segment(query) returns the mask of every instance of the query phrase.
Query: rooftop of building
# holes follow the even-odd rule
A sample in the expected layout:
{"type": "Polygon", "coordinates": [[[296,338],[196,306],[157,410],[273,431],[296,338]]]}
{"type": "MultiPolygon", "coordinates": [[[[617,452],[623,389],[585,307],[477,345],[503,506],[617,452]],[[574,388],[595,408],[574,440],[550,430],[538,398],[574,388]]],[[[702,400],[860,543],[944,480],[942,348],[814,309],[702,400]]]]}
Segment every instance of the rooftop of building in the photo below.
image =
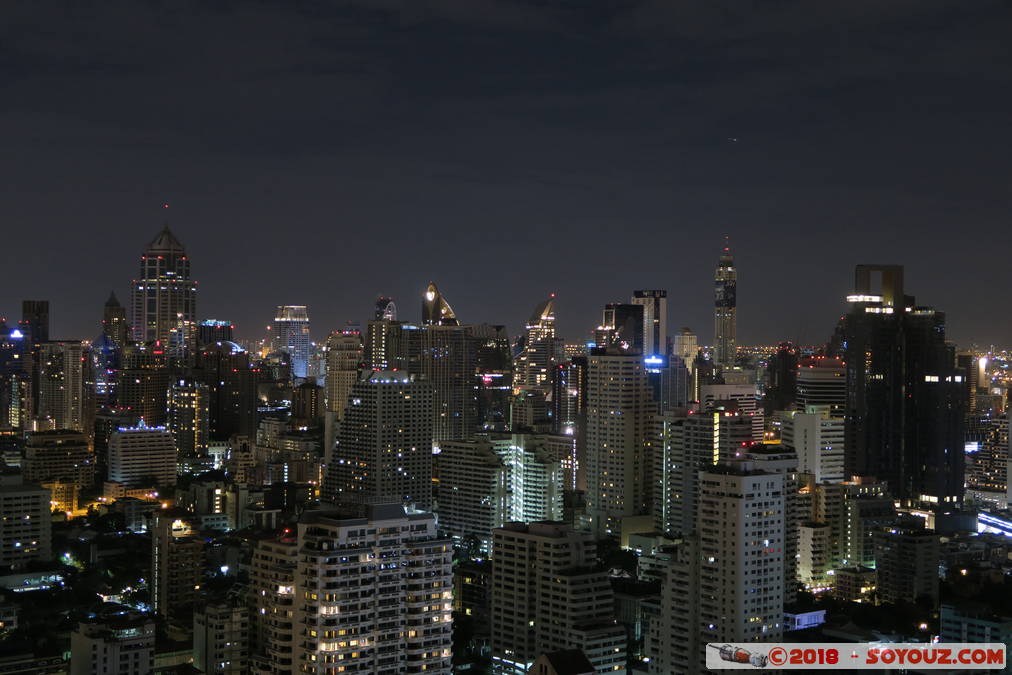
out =
{"type": "Polygon", "coordinates": [[[971,620],[991,622],[994,623],[1012,623],[1012,617],[1005,616],[995,611],[994,607],[986,603],[977,601],[963,601],[959,602],[950,602],[942,603],[940,607],[943,617],[946,613],[971,620]]]}
{"type": "Polygon", "coordinates": [[[33,439],[58,439],[64,437],[72,437],[76,440],[80,440],[86,442],[85,436],[82,432],[70,429],[51,429],[51,430],[29,431],[26,435],[29,442],[33,439]]]}
{"type": "Polygon", "coordinates": [[[545,537],[560,538],[577,531],[572,526],[562,521],[538,521],[529,523],[521,522],[508,522],[504,524],[502,528],[497,529],[511,532],[528,534],[545,537]]]}
{"type": "Polygon", "coordinates": [[[714,475],[737,476],[753,476],[778,475],[767,471],[755,468],[755,464],[746,460],[729,460],[705,469],[705,473],[714,475]]]}
{"type": "Polygon", "coordinates": [[[433,513],[409,510],[399,503],[380,503],[370,504],[348,503],[340,503],[305,512],[300,522],[306,524],[324,524],[342,526],[367,523],[373,521],[404,519],[421,521],[434,519],[433,513]]]}
{"type": "Polygon", "coordinates": [[[585,675],[596,672],[595,668],[590,662],[582,651],[578,649],[567,649],[546,653],[542,656],[554,670],[559,675],[585,675]]]}
{"type": "Polygon", "coordinates": [[[150,623],[153,629],[154,619],[151,615],[138,611],[131,607],[116,603],[104,603],[94,611],[89,613],[82,620],[82,624],[97,624],[116,630],[130,628],[138,628],[150,623]]]}
{"type": "Polygon", "coordinates": [[[185,248],[166,223],[156,236],[149,242],[146,253],[162,253],[167,252],[181,254],[185,254],[185,248]]]}
{"type": "Polygon", "coordinates": [[[767,443],[757,442],[746,447],[745,450],[748,454],[766,459],[779,456],[788,456],[792,458],[797,458],[797,451],[780,443],[767,443]]]}
{"type": "Polygon", "coordinates": [[[821,369],[841,369],[845,368],[845,362],[841,359],[836,357],[818,356],[807,356],[800,359],[798,364],[798,368],[821,369]]]}

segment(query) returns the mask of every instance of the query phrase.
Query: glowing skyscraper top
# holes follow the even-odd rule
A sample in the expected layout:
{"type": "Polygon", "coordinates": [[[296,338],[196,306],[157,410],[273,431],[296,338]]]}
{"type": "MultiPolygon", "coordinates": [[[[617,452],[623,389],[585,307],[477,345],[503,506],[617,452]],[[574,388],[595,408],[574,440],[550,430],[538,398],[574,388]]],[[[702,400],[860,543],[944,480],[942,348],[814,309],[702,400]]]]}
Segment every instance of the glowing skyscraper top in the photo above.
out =
{"type": "Polygon", "coordinates": [[[422,325],[460,326],[459,322],[454,312],[439,290],[434,282],[430,282],[423,297],[422,310],[422,325]]]}

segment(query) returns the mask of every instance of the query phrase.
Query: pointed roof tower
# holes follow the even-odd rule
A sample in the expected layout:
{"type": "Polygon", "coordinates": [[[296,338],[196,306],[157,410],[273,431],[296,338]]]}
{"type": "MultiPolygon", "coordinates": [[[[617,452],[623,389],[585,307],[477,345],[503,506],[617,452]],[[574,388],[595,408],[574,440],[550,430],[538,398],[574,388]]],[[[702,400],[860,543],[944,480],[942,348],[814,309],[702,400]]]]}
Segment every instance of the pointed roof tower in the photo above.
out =
{"type": "Polygon", "coordinates": [[[166,223],[163,228],[149,244],[147,248],[147,253],[172,253],[180,255],[185,255],[185,248],[174,234],[166,223]]]}
{"type": "Polygon", "coordinates": [[[530,329],[536,327],[547,327],[547,323],[554,322],[555,317],[554,312],[555,295],[553,292],[547,299],[536,306],[527,323],[527,328],[530,329]]]}
{"type": "Polygon", "coordinates": [[[459,322],[454,312],[439,290],[435,283],[430,281],[423,299],[422,308],[422,325],[460,326],[459,322]]]}

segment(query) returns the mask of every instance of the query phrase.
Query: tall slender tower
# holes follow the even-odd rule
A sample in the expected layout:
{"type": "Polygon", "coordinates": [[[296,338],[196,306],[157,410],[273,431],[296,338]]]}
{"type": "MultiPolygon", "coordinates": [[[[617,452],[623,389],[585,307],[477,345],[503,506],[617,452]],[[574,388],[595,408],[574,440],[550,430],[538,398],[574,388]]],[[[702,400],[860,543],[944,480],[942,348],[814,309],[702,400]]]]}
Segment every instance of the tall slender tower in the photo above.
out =
{"type": "Polygon", "coordinates": [[[667,355],[667,291],[660,289],[654,290],[635,290],[631,303],[644,306],[643,315],[644,333],[643,344],[643,353],[647,356],[667,355]]]}
{"type": "Polygon", "coordinates": [[[858,265],[855,270],[855,290],[847,299],[852,308],[842,319],[846,373],[846,406],[845,475],[872,475],[888,483],[892,497],[910,504],[924,503],[934,508],[949,508],[962,502],[964,490],[964,455],[965,373],[956,366],[954,348],[945,341],[945,313],[915,303],[915,298],[905,293],[902,265],[858,265]]]}
{"type": "Polygon", "coordinates": [[[102,323],[103,327],[103,331],[115,344],[117,348],[122,349],[127,345],[130,331],[127,321],[126,310],[119,302],[114,292],[111,292],[109,298],[105,304],[102,323]]]}
{"type": "Polygon", "coordinates": [[[19,327],[24,336],[33,344],[49,341],[49,300],[24,300],[22,304],[22,318],[19,327]]]}
{"type": "Polygon", "coordinates": [[[349,392],[358,379],[359,373],[363,363],[364,355],[361,332],[357,327],[348,327],[342,330],[332,332],[327,339],[326,375],[327,409],[336,414],[336,419],[341,420],[345,412],[349,392]]]}
{"type": "Polygon", "coordinates": [[[132,284],[132,327],[134,340],[143,343],[152,342],[157,340],[167,344],[170,332],[180,321],[193,323],[195,314],[197,283],[190,278],[190,262],[184,247],[166,225],[149,244],[141,258],[140,275],[132,284]]]}
{"type": "Polygon", "coordinates": [[[736,271],[733,257],[730,251],[729,243],[725,237],[725,244],[715,272],[714,361],[719,367],[733,367],[736,357],[736,271]]]}
{"type": "Polygon", "coordinates": [[[310,341],[310,321],[307,306],[278,306],[274,326],[276,343],[276,350],[290,354],[293,376],[300,378],[306,378],[311,348],[310,341]]]}
{"type": "Polygon", "coordinates": [[[555,365],[558,348],[555,328],[554,293],[536,307],[525,325],[526,331],[522,352],[518,355],[516,364],[517,374],[516,383],[520,386],[538,386],[550,383],[553,369],[555,365]]]}
{"type": "Polygon", "coordinates": [[[637,351],[628,352],[619,347],[594,349],[588,359],[587,386],[586,451],[584,462],[587,484],[586,492],[587,512],[598,535],[618,535],[621,531],[622,518],[648,513],[648,471],[645,445],[651,417],[657,407],[652,400],[643,356],[637,351]]]}

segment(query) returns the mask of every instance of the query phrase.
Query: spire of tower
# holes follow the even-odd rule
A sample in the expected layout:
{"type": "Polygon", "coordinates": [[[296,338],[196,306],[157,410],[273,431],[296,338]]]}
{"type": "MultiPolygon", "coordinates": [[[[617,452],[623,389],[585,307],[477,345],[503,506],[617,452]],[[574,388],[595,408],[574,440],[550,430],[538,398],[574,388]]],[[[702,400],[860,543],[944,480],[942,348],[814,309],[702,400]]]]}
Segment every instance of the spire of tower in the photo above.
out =
{"type": "Polygon", "coordinates": [[[116,296],[114,291],[111,291],[108,299],[105,304],[106,307],[121,307],[121,303],[118,300],[116,296]]]}
{"type": "Polygon", "coordinates": [[[460,326],[459,322],[454,312],[439,290],[435,283],[431,280],[423,297],[422,310],[422,325],[460,326]]]}

